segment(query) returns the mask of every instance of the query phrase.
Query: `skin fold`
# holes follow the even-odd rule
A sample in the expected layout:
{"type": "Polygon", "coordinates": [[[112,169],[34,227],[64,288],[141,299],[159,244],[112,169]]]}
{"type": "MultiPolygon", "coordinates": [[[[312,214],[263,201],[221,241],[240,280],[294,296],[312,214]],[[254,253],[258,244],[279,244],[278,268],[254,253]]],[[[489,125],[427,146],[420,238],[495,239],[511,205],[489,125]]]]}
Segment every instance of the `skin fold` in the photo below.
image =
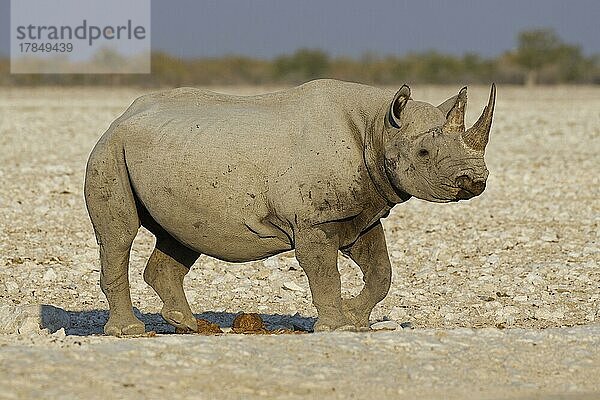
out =
{"type": "Polygon", "coordinates": [[[104,333],[119,336],[144,333],[144,324],[133,315],[128,279],[129,252],[140,225],[156,235],[157,243],[143,275],[164,302],[162,317],[178,328],[196,329],[196,321],[183,292],[183,276],[202,254],[230,262],[248,262],[292,250],[307,276],[318,316],[315,331],[368,329],[371,310],[387,295],[391,281],[391,268],[381,221],[393,206],[414,196],[428,201],[447,202],[471,198],[483,192],[488,174],[484,160],[495,100],[495,86],[481,117],[472,128],[465,130],[466,88],[438,106],[412,100],[410,90],[406,84],[396,93],[360,84],[329,80],[317,80],[283,91],[257,96],[230,96],[199,89],[181,88],[150,94],[139,98],[115,121],[97,143],[88,160],[85,183],[85,199],[100,249],[101,287],[108,300],[111,313],[104,333]],[[337,260],[339,250],[351,257],[363,272],[364,288],[354,299],[342,299],[337,260]]]}

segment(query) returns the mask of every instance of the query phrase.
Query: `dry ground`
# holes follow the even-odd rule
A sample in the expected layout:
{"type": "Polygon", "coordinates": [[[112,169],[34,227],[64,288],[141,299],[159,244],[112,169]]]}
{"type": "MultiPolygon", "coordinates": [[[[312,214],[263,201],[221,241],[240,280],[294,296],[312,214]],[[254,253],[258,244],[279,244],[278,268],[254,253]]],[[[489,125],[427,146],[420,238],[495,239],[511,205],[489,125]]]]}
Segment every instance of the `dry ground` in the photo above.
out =
{"type": "MultiPolygon", "coordinates": [[[[396,207],[384,223],[394,270],[391,294],[374,310],[372,321],[388,319],[414,327],[383,333],[354,334],[342,333],[281,336],[226,336],[210,337],[172,335],[159,316],[160,300],[142,280],[142,268],[153,246],[152,236],[142,231],[133,248],[130,275],[134,305],[150,328],[161,333],[155,338],[117,339],[100,336],[108,307],[98,287],[99,269],[96,246],[82,197],[84,167],[88,153],[105,128],[143,90],[123,89],[0,89],[0,305],[51,304],[68,311],[72,324],[64,334],[0,335],[0,398],[48,397],[52,398],[139,397],[155,398],[168,393],[190,398],[368,398],[405,396],[463,398],[593,398],[600,395],[600,280],[599,251],[600,89],[587,87],[520,88],[499,87],[497,109],[486,159],[491,172],[486,192],[478,198],[456,204],[437,205],[414,200],[396,207]]],[[[238,311],[262,313],[270,327],[311,327],[315,311],[311,304],[307,281],[290,252],[261,262],[234,265],[202,257],[186,278],[185,285],[193,310],[226,327],[238,311]]],[[[361,272],[340,256],[345,296],[359,292],[361,272]]],[[[439,103],[459,88],[413,87],[414,98],[439,103]]],[[[476,120],[487,97],[487,88],[470,88],[468,123],[476,120]]],[[[260,88],[227,88],[222,91],[249,93],[264,91],[260,88]]]]}

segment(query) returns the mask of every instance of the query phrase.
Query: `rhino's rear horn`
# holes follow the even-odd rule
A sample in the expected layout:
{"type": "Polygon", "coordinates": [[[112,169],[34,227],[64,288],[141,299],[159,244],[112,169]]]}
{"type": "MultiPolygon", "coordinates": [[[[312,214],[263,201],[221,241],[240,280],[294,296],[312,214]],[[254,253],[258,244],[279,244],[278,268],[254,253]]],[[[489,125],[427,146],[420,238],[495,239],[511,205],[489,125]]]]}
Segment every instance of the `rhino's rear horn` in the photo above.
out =
{"type": "Polygon", "coordinates": [[[465,111],[467,100],[467,88],[463,87],[455,98],[454,103],[449,110],[446,115],[446,121],[442,128],[442,132],[447,133],[453,132],[462,133],[465,131],[465,126],[464,121],[465,111]]]}
{"type": "Polygon", "coordinates": [[[483,152],[488,142],[492,121],[495,103],[496,93],[496,88],[495,84],[492,84],[489,100],[487,105],[484,109],[482,114],[473,126],[463,133],[463,138],[466,145],[475,150],[483,152]]]}

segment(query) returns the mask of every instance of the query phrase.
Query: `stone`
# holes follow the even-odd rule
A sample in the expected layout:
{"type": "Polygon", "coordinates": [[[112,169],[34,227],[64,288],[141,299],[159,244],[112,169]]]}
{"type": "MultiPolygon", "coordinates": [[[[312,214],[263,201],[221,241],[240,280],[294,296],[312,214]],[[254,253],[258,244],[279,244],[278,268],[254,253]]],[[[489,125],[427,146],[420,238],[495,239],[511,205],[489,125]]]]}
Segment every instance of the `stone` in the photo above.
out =
{"type": "Polygon", "coordinates": [[[498,263],[500,258],[497,254],[493,254],[489,256],[488,256],[486,260],[487,263],[491,265],[494,265],[498,263]]]}
{"type": "Polygon", "coordinates": [[[48,268],[44,274],[43,276],[43,280],[48,282],[51,281],[55,281],[58,276],[53,268],[48,268]]]}
{"type": "Polygon", "coordinates": [[[404,253],[400,251],[396,250],[393,250],[391,254],[392,258],[397,259],[399,259],[403,257],[404,253]]]}
{"type": "Polygon", "coordinates": [[[5,285],[7,293],[11,294],[15,294],[19,292],[20,288],[17,282],[12,280],[5,282],[4,286],[5,285]]]}
{"type": "Polygon", "coordinates": [[[559,241],[558,235],[555,232],[547,231],[543,233],[540,238],[542,241],[555,243],[559,241]]]}
{"type": "Polygon", "coordinates": [[[408,315],[406,308],[395,306],[394,306],[389,313],[389,317],[393,320],[397,321],[401,321],[405,319],[408,315]]]}
{"type": "Polygon", "coordinates": [[[563,308],[553,308],[546,306],[542,307],[535,311],[535,318],[551,321],[559,321],[563,319],[565,315],[563,308]]]}
{"type": "Polygon", "coordinates": [[[381,321],[371,324],[371,326],[370,326],[372,330],[394,330],[398,329],[399,325],[394,321],[381,321]]]}
{"type": "Polygon", "coordinates": [[[70,327],[70,318],[67,312],[59,308],[49,305],[4,305],[0,307],[0,334],[20,334],[43,333],[42,330],[46,329],[49,333],[54,333],[62,328],[67,329],[70,327]]]}
{"type": "Polygon", "coordinates": [[[518,295],[513,298],[513,299],[516,303],[517,302],[523,303],[528,301],[528,296],[526,295],[518,295]]]}
{"type": "Polygon", "coordinates": [[[52,334],[54,335],[53,336],[60,338],[65,338],[66,336],[66,332],[64,327],[61,328],[52,334]]]}
{"type": "Polygon", "coordinates": [[[283,288],[289,290],[299,292],[304,292],[304,288],[301,287],[295,283],[291,281],[288,281],[283,283],[283,288]]]}

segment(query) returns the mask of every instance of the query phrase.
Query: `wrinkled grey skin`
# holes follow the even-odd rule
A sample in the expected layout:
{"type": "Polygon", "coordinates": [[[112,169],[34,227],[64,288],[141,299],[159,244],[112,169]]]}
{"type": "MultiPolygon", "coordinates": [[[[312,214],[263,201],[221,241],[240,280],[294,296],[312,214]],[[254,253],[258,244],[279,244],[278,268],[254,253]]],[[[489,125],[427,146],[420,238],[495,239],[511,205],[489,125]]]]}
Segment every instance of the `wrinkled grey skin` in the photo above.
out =
{"type": "Polygon", "coordinates": [[[104,333],[118,336],[144,333],[144,324],[133,315],[128,280],[129,250],[141,224],[156,236],[156,244],[143,275],[163,301],[162,316],[175,327],[196,329],[196,321],[186,299],[182,284],[185,274],[201,254],[232,262],[259,260],[292,249],[308,278],[318,316],[315,331],[368,329],[371,309],[387,295],[391,279],[391,268],[381,221],[393,206],[414,196],[428,201],[447,202],[470,198],[482,193],[488,173],[483,158],[491,124],[496,89],[492,87],[489,104],[472,129],[464,130],[465,89],[437,107],[410,99],[410,89],[405,85],[396,93],[367,86],[331,80],[317,80],[285,91],[250,97],[230,96],[185,87],[140,97],[111,125],[90,154],[86,172],[85,199],[100,249],[101,287],[109,302],[110,314],[104,333]],[[337,260],[339,250],[352,258],[363,271],[365,286],[356,298],[342,300],[337,260]]]}

